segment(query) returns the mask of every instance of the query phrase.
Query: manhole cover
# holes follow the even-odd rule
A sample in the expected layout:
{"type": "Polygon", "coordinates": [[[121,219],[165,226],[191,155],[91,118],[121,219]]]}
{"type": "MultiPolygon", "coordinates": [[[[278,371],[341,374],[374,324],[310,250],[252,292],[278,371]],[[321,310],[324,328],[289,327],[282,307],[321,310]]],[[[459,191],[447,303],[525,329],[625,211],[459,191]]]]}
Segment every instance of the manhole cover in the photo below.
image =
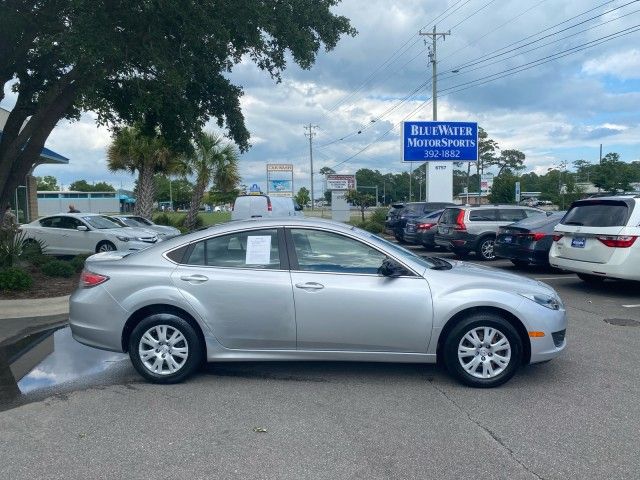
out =
{"type": "Polygon", "coordinates": [[[604,319],[605,322],[610,324],[612,325],[621,326],[636,327],[640,326],[640,322],[636,320],[631,319],[619,318],[612,318],[608,319],[604,319]]]}

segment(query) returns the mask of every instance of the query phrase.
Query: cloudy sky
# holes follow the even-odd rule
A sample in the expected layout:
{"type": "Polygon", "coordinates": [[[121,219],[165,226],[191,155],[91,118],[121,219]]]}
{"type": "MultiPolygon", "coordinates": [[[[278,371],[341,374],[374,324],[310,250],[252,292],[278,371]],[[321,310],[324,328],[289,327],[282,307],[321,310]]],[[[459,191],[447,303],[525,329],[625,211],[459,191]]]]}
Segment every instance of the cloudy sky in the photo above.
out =
{"type": "MultiPolygon", "coordinates": [[[[245,89],[242,104],[253,147],[240,159],[243,183],[266,186],[265,163],[294,163],[296,186],[309,185],[309,149],[303,126],[310,123],[318,126],[314,140],[314,170],[328,165],[345,174],[364,167],[390,172],[409,170],[400,160],[399,122],[404,119],[431,120],[431,70],[424,41],[418,34],[420,28],[432,29],[435,21],[438,32],[452,32],[445,40],[438,40],[438,120],[477,121],[504,150],[513,148],[525,151],[527,171],[543,172],[562,161],[570,162],[580,158],[596,162],[601,144],[604,152],[617,151],[626,162],[640,159],[640,1],[551,0],[345,0],[334,11],[350,18],[359,35],[343,38],[334,52],[321,52],[312,70],[304,71],[291,62],[279,85],[249,62],[236,66],[231,79],[245,89]]],[[[46,145],[71,159],[69,166],[39,166],[36,175],[54,174],[65,185],[80,178],[131,187],[134,179],[126,174],[110,174],[105,167],[105,151],[110,139],[109,130],[96,127],[90,112],[79,122],[58,124],[46,145]]],[[[1,105],[10,109],[15,99],[10,94],[1,105]]]]}

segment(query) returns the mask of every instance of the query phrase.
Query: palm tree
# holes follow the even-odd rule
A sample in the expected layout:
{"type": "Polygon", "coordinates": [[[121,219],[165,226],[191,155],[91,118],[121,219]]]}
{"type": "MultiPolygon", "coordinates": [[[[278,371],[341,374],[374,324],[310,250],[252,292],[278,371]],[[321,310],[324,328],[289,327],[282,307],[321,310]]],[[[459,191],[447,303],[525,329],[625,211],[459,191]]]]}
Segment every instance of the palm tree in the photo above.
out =
{"type": "Polygon", "coordinates": [[[150,219],[152,214],[155,186],[154,177],[155,173],[163,173],[170,169],[175,158],[162,137],[145,135],[136,127],[127,127],[116,132],[107,152],[108,165],[109,171],[128,171],[132,173],[138,173],[138,177],[135,208],[133,213],[150,219]]]}
{"type": "Polygon", "coordinates": [[[212,133],[202,132],[196,140],[193,154],[185,158],[186,173],[197,176],[190,205],[184,224],[189,229],[193,229],[196,224],[197,214],[205,192],[212,180],[217,191],[227,192],[236,188],[240,181],[240,177],[238,169],[239,154],[236,148],[231,144],[224,144],[222,137],[212,133]]]}

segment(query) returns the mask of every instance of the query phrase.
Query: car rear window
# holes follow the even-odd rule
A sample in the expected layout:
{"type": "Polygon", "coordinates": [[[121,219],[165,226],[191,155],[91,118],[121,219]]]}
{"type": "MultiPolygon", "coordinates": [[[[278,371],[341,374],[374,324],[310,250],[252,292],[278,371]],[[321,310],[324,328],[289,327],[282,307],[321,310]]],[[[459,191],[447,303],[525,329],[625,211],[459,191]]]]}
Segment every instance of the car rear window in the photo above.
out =
{"type": "Polygon", "coordinates": [[[498,210],[494,209],[480,209],[476,210],[472,210],[469,215],[469,221],[498,221],[499,217],[498,210]]]}
{"type": "Polygon", "coordinates": [[[516,222],[521,220],[527,217],[525,211],[520,209],[499,209],[499,220],[504,221],[516,222]]]}
{"type": "Polygon", "coordinates": [[[446,224],[455,224],[459,214],[462,210],[458,208],[449,208],[445,209],[440,218],[439,223],[446,224]]]}
{"type": "Polygon", "coordinates": [[[603,227],[626,226],[628,220],[631,213],[625,202],[612,200],[612,201],[601,200],[597,201],[574,204],[569,210],[561,223],[565,225],[570,225],[596,227],[603,227]]]}
{"type": "Polygon", "coordinates": [[[409,215],[413,214],[422,213],[425,204],[409,204],[403,209],[403,214],[409,214],[409,215]]]}
{"type": "Polygon", "coordinates": [[[548,225],[555,225],[559,223],[563,216],[567,212],[563,212],[559,213],[555,213],[549,216],[543,215],[538,215],[531,217],[529,217],[516,223],[515,226],[520,227],[531,229],[535,229],[542,228],[548,225]]]}

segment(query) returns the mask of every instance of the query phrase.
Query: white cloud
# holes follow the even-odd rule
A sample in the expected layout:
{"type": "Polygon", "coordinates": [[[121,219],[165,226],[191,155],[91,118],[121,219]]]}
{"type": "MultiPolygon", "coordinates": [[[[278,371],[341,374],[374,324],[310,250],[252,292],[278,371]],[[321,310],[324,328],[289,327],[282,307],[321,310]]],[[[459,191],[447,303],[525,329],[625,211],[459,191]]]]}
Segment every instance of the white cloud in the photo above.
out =
{"type": "Polygon", "coordinates": [[[626,80],[629,79],[640,79],[640,49],[635,48],[620,52],[601,56],[597,58],[586,61],[582,68],[583,72],[590,75],[606,75],[615,77],[626,80]]]}

